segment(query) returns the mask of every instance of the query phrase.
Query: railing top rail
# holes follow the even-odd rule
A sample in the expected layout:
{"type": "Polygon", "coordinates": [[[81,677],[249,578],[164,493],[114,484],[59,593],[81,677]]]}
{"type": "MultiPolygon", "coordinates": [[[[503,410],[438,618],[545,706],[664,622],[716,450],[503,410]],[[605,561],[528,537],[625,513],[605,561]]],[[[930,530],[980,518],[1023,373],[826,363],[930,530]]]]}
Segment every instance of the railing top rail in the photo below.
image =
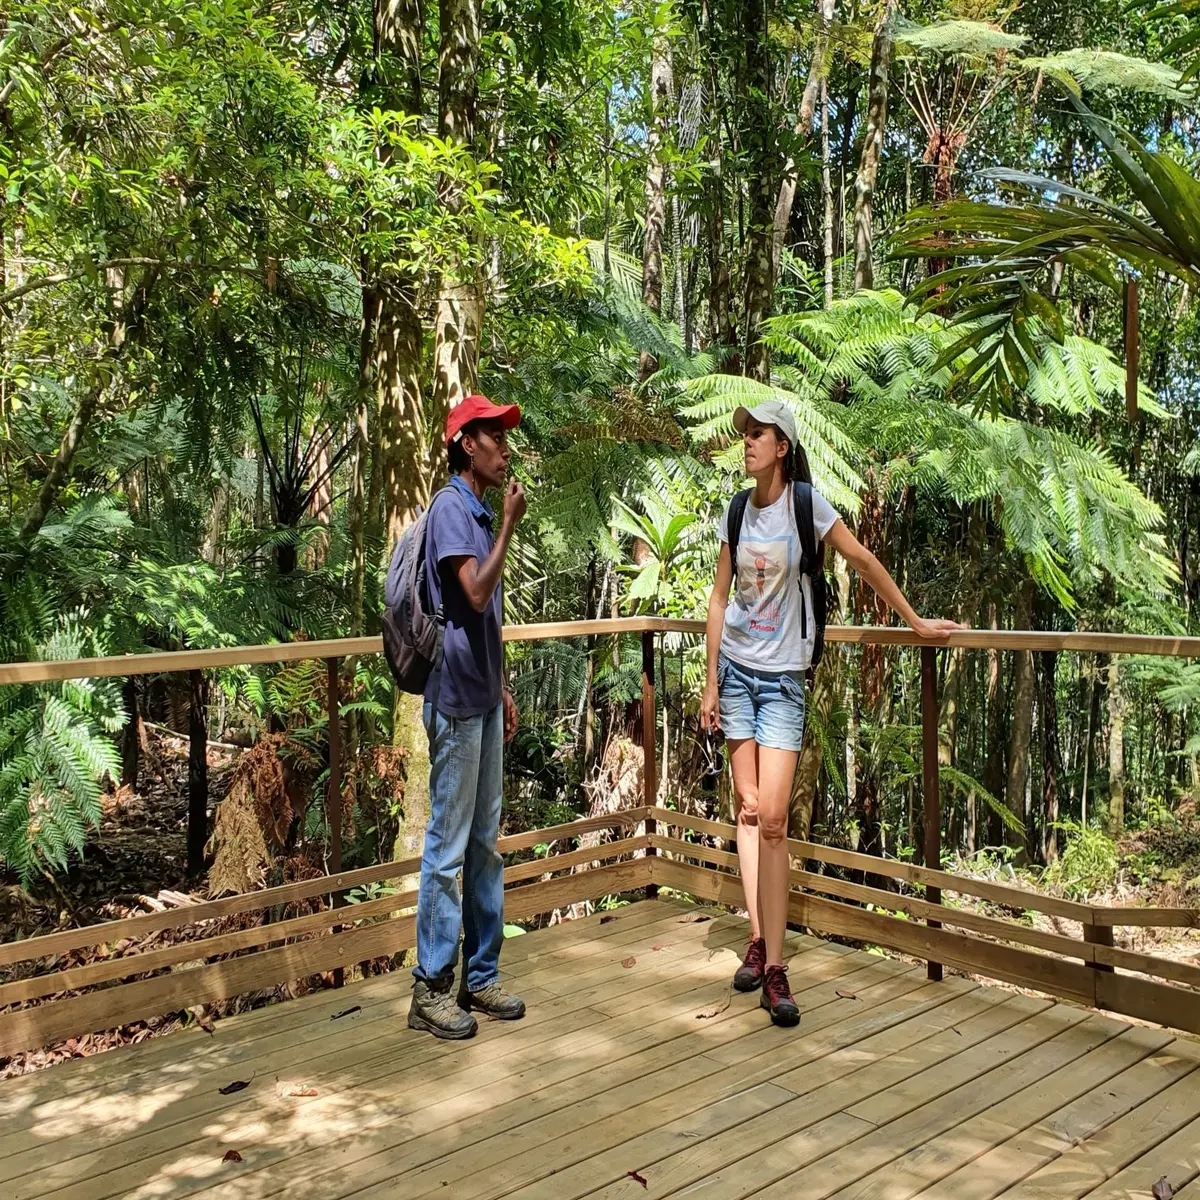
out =
{"type": "MultiPolygon", "coordinates": [[[[259,664],[334,658],[381,653],[381,638],[376,636],[193,650],[173,651],[83,659],[0,664],[0,686],[80,678],[123,677],[259,664]]],[[[1003,651],[1064,651],[1200,658],[1200,638],[1079,632],[968,630],[951,634],[947,640],[930,643],[907,628],[866,626],[828,626],[825,634],[828,642],[901,646],[942,646],[1003,651]]],[[[503,636],[506,643],[628,633],[705,633],[704,621],[649,617],[632,617],[505,626],[503,636]]]]}

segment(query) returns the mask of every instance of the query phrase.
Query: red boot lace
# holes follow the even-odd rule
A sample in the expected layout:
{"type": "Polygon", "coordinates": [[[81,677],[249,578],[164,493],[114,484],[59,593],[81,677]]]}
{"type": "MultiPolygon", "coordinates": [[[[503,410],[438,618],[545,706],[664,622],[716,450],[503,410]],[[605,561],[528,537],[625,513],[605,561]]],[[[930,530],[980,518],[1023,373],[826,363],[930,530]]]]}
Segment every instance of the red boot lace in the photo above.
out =
{"type": "Polygon", "coordinates": [[[760,938],[751,940],[743,961],[743,965],[753,970],[756,975],[761,975],[765,968],[766,960],[765,941],[760,938]]]}
{"type": "Polygon", "coordinates": [[[778,964],[765,968],[763,990],[772,1009],[785,1000],[794,1004],[787,977],[787,968],[778,964]]]}

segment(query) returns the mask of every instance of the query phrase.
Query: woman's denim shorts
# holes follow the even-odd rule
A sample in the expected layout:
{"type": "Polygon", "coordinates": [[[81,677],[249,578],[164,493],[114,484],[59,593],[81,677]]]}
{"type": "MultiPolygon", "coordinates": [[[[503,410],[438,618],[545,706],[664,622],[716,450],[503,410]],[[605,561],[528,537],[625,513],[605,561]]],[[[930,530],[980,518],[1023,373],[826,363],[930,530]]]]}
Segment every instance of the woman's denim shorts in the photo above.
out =
{"type": "Polygon", "coordinates": [[[754,739],[757,745],[791,751],[802,749],[805,715],[805,673],[800,671],[776,672],[756,671],[720,655],[718,663],[719,714],[722,731],[727,740],[754,739]]]}

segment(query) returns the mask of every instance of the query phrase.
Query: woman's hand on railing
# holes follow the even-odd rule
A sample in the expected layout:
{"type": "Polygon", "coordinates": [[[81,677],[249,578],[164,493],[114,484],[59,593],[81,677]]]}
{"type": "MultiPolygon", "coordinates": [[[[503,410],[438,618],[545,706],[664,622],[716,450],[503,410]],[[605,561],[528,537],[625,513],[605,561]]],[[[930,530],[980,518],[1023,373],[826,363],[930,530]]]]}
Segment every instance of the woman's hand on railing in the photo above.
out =
{"type": "Polygon", "coordinates": [[[966,629],[970,627],[948,619],[936,619],[930,620],[917,617],[910,624],[912,629],[921,637],[933,641],[945,641],[952,632],[966,629]]]}
{"type": "Polygon", "coordinates": [[[715,680],[710,680],[706,683],[701,702],[700,713],[701,727],[706,731],[719,731],[720,727],[718,689],[715,680]]]}

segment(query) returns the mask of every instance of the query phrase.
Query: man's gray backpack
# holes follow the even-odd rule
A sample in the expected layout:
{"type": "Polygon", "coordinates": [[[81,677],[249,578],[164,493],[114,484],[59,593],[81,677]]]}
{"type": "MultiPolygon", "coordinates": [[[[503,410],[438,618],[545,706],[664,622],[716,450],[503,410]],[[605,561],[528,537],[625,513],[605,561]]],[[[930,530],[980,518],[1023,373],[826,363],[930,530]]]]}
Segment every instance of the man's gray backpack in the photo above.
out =
{"type": "Polygon", "coordinates": [[[429,505],[403,533],[392,556],[385,583],[385,602],[382,617],[382,633],[384,654],[398,688],[406,693],[423,694],[431,672],[441,664],[444,627],[444,615],[441,606],[431,612],[426,561],[427,524],[435,501],[451,488],[447,487],[436,493],[429,505]]]}

